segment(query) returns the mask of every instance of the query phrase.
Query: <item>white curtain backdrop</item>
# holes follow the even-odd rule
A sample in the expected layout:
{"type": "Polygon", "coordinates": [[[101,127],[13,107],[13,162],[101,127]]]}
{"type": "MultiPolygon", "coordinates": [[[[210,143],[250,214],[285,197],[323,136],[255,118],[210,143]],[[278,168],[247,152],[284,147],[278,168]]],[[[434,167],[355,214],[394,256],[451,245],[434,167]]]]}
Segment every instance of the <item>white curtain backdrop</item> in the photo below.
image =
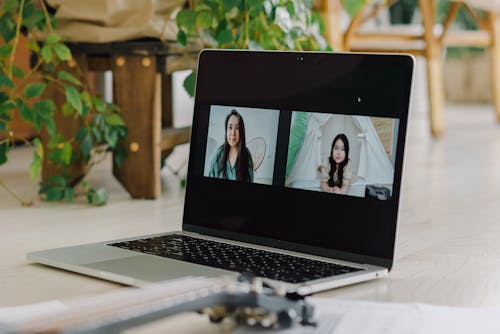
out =
{"type": "Polygon", "coordinates": [[[393,183],[394,170],[370,118],[365,116],[355,116],[333,115],[317,113],[310,113],[306,134],[302,145],[297,156],[296,162],[286,181],[286,186],[301,188],[320,188],[320,181],[317,167],[324,163],[322,156],[322,151],[329,151],[330,147],[322,148],[322,137],[326,136],[324,143],[329,142],[339,133],[329,129],[341,127],[348,136],[351,144],[350,158],[355,176],[354,182],[362,187],[362,193],[365,184],[381,184],[388,185],[393,183]],[[329,121],[343,124],[334,127],[326,125],[329,121]],[[355,155],[354,145],[359,145],[359,156],[355,155]]]}
{"type": "Polygon", "coordinates": [[[379,138],[371,120],[365,116],[353,116],[354,122],[360,130],[358,137],[361,141],[359,163],[357,172],[357,176],[363,179],[366,184],[392,184],[393,180],[394,170],[392,165],[386,154],[382,143],[379,138]]]}

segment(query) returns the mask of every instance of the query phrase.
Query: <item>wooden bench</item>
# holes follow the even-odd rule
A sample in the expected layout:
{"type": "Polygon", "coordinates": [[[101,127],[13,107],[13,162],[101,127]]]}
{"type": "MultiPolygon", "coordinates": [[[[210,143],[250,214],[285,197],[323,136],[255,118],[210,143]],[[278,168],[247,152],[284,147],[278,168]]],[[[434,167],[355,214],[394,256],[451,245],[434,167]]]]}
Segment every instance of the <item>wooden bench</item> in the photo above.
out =
{"type": "MultiPolygon", "coordinates": [[[[111,71],[113,75],[113,102],[121,108],[121,115],[128,129],[128,137],[124,145],[128,150],[128,156],[121,166],[113,165],[113,174],[133,198],[158,198],[161,193],[160,169],[161,159],[170,153],[177,145],[189,142],[191,127],[175,128],[173,124],[172,91],[172,73],[176,71],[196,68],[198,55],[202,45],[197,42],[190,42],[186,48],[181,48],[174,42],[163,42],[151,39],[134,41],[106,43],[68,43],[74,57],[68,64],[68,70],[78,67],[84,72],[96,72],[111,71]]],[[[49,85],[46,94],[50,96],[56,88],[49,85]]],[[[66,131],[75,132],[74,125],[68,124],[66,131]]],[[[56,103],[62,103],[61,99],[54,98],[56,103]]]]}

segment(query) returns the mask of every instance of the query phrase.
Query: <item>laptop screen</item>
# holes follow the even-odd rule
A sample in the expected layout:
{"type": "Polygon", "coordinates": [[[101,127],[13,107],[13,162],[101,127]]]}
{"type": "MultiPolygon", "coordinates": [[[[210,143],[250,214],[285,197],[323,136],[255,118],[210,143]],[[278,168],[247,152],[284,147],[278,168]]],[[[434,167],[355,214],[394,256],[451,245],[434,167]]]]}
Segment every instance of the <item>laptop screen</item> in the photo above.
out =
{"type": "Polygon", "coordinates": [[[394,55],[232,51],[208,50],[200,54],[183,225],[184,229],[234,239],[328,256],[332,256],[391,267],[393,257],[413,60],[410,56],[394,55]]]}

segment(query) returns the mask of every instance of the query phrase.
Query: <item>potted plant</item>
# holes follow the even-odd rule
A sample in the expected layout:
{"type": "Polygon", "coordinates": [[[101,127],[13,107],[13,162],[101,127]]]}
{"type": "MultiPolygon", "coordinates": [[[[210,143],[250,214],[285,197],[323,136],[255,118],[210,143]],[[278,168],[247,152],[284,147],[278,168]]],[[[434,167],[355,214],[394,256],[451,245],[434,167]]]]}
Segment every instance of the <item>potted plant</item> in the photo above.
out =
{"type": "MultiPolygon", "coordinates": [[[[29,167],[30,176],[34,180],[38,180],[42,167],[50,169],[51,175],[45,174],[40,186],[40,195],[47,201],[62,200],[72,201],[77,193],[75,186],[81,182],[87,169],[93,164],[95,155],[107,151],[113,152],[117,163],[125,158],[125,150],[121,148],[120,141],[126,136],[127,132],[117,106],[103,101],[99,96],[94,95],[63,39],[53,30],[56,25],[54,18],[48,11],[43,0],[5,0],[0,8],[0,32],[3,42],[0,47],[0,139],[0,166],[7,162],[11,145],[16,141],[28,141],[24,138],[18,138],[10,127],[15,114],[32,125],[42,136],[42,140],[35,138],[29,145],[33,145],[33,159],[29,167]],[[35,60],[31,68],[26,71],[15,65],[15,58],[21,41],[26,43],[35,60]],[[74,132],[63,136],[57,121],[62,117],[74,118],[79,126],[74,132]],[[60,93],[65,102],[59,106],[45,94],[49,88],[60,93]]],[[[95,189],[84,182],[80,192],[86,194],[88,203],[99,205],[106,203],[107,195],[103,189],[95,189]]],[[[29,205],[33,202],[19,199],[0,177],[0,186],[6,189],[25,205],[29,205]]]]}

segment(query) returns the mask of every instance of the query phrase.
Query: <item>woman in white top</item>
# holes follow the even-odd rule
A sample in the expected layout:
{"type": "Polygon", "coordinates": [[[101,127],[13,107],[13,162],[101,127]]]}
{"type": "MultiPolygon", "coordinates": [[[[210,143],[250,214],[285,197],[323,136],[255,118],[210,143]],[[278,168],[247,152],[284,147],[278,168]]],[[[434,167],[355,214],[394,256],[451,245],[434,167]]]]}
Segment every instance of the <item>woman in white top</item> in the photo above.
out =
{"type": "Polygon", "coordinates": [[[349,184],[352,177],[352,171],[349,164],[349,142],[345,134],[338,134],[332,142],[331,154],[327,162],[324,166],[320,166],[320,170],[322,174],[321,181],[321,188],[323,191],[337,194],[346,194],[349,189],[349,184]]]}

